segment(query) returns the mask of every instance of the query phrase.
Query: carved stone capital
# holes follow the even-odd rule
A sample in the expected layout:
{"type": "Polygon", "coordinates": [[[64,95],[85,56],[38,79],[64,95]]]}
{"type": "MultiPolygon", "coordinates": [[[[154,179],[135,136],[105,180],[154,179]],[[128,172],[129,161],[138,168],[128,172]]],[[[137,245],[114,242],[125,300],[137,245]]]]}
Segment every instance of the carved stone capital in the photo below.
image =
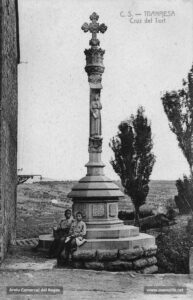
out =
{"type": "Polygon", "coordinates": [[[85,71],[87,72],[88,76],[88,81],[90,82],[94,82],[99,81],[100,83],[102,79],[102,75],[104,71],[104,67],[100,66],[94,66],[90,65],[85,67],[85,71]]]}
{"type": "Polygon", "coordinates": [[[100,84],[102,80],[102,75],[104,71],[103,58],[105,51],[100,48],[99,49],[95,49],[91,48],[92,49],[87,49],[85,50],[86,60],[86,64],[85,71],[86,71],[88,75],[88,79],[89,83],[98,84],[100,84]]]}
{"type": "Polygon", "coordinates": [[[91,48],[89,49],[85,49],[84,54],[85,52],[86,58],[86,64],[89,65],[99,65],[103,66],[103,57],[105,52],[106,51],[100,48],[91,48]]]}
{"type": "Polygon", "coordinates": [[[92,153],[96,153],[94,152],[101,153],[102,151],[102,137],[100,136],[93,136],[95,137],[90,137],[89,140],[89,152],[92,153]]]}

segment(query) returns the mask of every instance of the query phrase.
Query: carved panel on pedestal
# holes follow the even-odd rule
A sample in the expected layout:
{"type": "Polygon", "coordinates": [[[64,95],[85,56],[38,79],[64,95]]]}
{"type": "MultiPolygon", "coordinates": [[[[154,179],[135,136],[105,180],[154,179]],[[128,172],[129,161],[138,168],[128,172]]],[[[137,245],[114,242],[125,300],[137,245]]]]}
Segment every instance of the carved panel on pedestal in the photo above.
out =
{"type": "Polygon", "coordinates": [[[118,209],[117,204],[110,204],[109,207],[109,216],[112,217],[116,217],[118,213],[118,209]]]}
{"type": "Polygon", "coordinates": [[[105,209],[104,204],[93,204],[92,209],[93,207],[92,211],[93,217],[104,217],[105,215],[105,209]]]}

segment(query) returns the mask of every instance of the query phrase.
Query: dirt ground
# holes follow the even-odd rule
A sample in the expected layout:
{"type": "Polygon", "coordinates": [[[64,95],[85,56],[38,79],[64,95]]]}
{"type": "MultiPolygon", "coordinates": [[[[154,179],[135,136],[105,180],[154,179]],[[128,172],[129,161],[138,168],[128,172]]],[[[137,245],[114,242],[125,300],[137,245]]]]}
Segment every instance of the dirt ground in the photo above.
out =
{"type": "Polygon", "coordinates": [[[95,271],[68,269],[54,269],[56,270],[36,271],[22,271],[14,272],[0,271],[0,300],[9,299],[26,300],[39,299],[37,300],[48,299],[58,300],[62,299],[69,300],[85,300],[89,299],[96,300],[106,300],[115,299],[126,300],[142,299],[146,300],[173,299],[193,299],[193,282],[189,275],[176,275],[172,274],[162,275],[134,275],[128,272],[124,273],[114,273],[102,271],[95,271]],[[44,287],[48,286],[63,287],[63,292],[59,295],[13,295],[7,295],[7,286],[31,286],[35,287],[40,286],[44,287]],[[176,295],[168,294],[163,295],[159,294],[144,294],[144,286],[153,286],[178,287],[182,286],[187,288],[187,293],[184,295],[180,294],[176,295]]]}
{"type": "MultiPolygon", "coordinates": [[[[65,185],[52,183],[47,184],[21,185],[18,190],[18,204],[17,211],[18,215],[17,222],[17,232],[18,244],[10,248],[7,257],[0,268],[0,300],[5,299],[27,300],[38,299],[38,300],[45,299],[85,300],[90,299],[94,300],[127,299],[151,299],[193,299],[193,278],[188,275],[164,274],[144,275],[127,272],[108,272],[65,268],[61,269],[57,268],[37,271],[27,269],[25,270],[10,271],[8,268],[11,264],[27,263],[42,264],[46,263],[45,253],[39,253],[35,248],[37,240],[29,238],[37,238],[39,234],[50,231],[53,225],[62,215],[66,207],[71,207],[71,202],[65,197],[71,188],[72,183],[70,182],[65,185]],[[60,295],[24,295],[20,294],[16,295],[7,295],[7,286],[30,286],[35,287],[58,286],[63,288],[63,293],[60,295]],[[179,294],[144,294],[144,286],[155,286],[178,287],[182,286],[187,288],[187,292],[185,295],[179,294]],[[64,204],[62,206],[58,206],[51,202],[55,198],[64,204]],[[22,241],[27,238],[26,242],[22,241]]],[[[175,194],[175,187],[173,183],[168,183],[156,182],[151,190],[148,203],[156,205],[161,202],[164,204],[175,194]]],[[[187,219],[181,219],[175,226],[180,228],[186,225],[187,219]]],[[[120,209],[124,209],[128,208],[128,200],[123,199],[120,205],[120,209]]]]}
{"type": "Polygon", "coordinates": [[[51,260],[47,260],[44,253],[38,252],[35,247],[27,246],[12,246],[9,251],[7,257],[0,267],[0,300],[5,299],[27,300],[38,299],[47,299],[84,300],[90,299],[94,300],[127,299],[131,300],[136,299],[154,300],[165,299],[193,299],[193,275],[171,274],[160,274],[144,275],[131,272],[116,272],[98,271],[79,269],[73,269],[69,267],[57,268],[53,263],[52,270],[47,263],[51,260]],[[7,295],[7,286],[32,287],[37,287],[55,286],[63,288],[63,293],[56,295],[24,295],[20,294],[16,295],[7,295]],[[144,294],[144,286],[184,287],[186,287],[188,293],[184,294],[144,294]],[[21,270],[20,263],[28,265],[30,263],[44,266],[43,268],[29,267],[25,269],[21,270]],[[17,266],[14,271],[13,266],[17,266]]]}

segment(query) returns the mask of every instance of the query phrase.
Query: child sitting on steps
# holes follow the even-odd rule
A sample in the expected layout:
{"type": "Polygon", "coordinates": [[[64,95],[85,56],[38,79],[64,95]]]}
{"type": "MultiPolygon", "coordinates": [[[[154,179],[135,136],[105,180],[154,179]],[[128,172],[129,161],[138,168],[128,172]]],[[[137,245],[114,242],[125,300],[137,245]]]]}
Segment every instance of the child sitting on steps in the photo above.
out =
{"type": "Polygon", "coordinates": [[[80,246],[87,241],[85,240],[86,232],[86,224],[82,220],[83,217],[81,212],[77,212],[76,215],[76,220],[72,222],[72,224],[70,228],[69,234],[65,241],[65,246],[64,250],[61,254],[61,257],[67,261],[69,260],[69,254],[71,254],[75,251],[77,250],[77,246],[80,246]]]}

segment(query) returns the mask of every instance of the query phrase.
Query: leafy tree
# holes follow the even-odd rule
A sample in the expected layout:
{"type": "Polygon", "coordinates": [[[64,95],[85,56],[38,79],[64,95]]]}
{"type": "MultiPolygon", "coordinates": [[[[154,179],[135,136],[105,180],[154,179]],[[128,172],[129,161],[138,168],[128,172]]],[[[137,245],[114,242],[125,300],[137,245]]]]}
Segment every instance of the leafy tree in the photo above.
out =
{"type": "Polygon", "coordinates": [[[183,86],[180,90],[176,91],[166,92],[161,99],[164,109],[169,121],[169,125],[172,132],[175,133],[178,141],[178,144],[182,151],[189,165],[191,177],[193,178],[193,153],[191,143],[193,136],[193,66],[188,75],[188,79],[183,81],[183,86]]]}
{"type": "Polygon", "coordinates": [[[152,138],[151,125],[147,118],[144,115],[144,108],[139,106],[136,116],[131,115],[129,119],[120,123],[118,127],[119,130],[116,136],[112,138],[109,145],[114,153],[114,160],[112,157],[110,162],[114,170],[119,176],[123,185],[125,193],[130,197],[135,208],[135,225],[140,226],[139,217],[139,210],[140,206],[144,204],[149,191],[149,185],[150,177],[155,161],[155,157],[152,151],[153,145],[152,138]]]}
{"type": "Polygon", "coordinates": [[[191,212],[193,216],[193,184],[191,176],[189,179],[185,174],[183,177],[183,179],[178,179],[176,182],[176,186],[178,191],[178,195],[176,196],[175,197],[175,201],[177,206],[179,210],[179,213],[184,214],[191,212]]]}
{"type": "Polygon", "coordinates": [[[182,151],[188,163],[190,171],[190,178],[184,175],[182,179],[178,179],[176,182],[176,186],[179,194],[175,198],[176,204],[179,209],[180,213],[192,212],[193,206],[193,198],[192,194],[193,188],[193,66],[188,74],[187,79],[182,81],[182,88],[176,91],[166,92],[161,99],[164,109],[169,121],[169,125],[172,132],[177,136],[178,144],[182,151]]]}

